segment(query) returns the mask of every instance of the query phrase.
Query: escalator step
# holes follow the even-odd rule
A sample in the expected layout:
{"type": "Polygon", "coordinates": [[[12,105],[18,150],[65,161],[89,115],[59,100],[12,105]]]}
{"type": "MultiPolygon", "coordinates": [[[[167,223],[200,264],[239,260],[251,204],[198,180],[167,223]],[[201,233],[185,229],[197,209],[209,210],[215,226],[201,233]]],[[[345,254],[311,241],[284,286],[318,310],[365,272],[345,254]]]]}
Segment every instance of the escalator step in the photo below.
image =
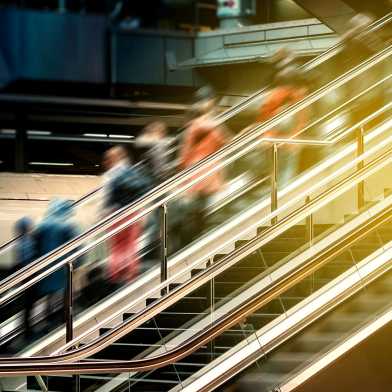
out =
{"type": "MultiPolygon", "coordinates": [[[[263,251],[280,251],[283,249],[286,251],[291,252],[298,249],[300,247],[305,243],[305,238],[283,238],[277,237],[261,247],[260,250],[263,251]]],[[[236,249],[244,245],[250,241],[247,240],[237,240],[235,243],[236,249]]]]}
{"type": "Polygon", "coordinates": [[[197,275],[203,271],[205,270],[203,269],[192,269],[191,272],[191,276],[192,278],[197,275]]]}
{"type": "Polygon", "coordinates": [[[157,301],[159,298],[147,298],[146,301],[146,306],[148,306],[157,301]]]}
{"type": "Polygon", "coordinates": [[[178,287],[182,285],[179,283],[172,283],[170,284],[169,285],[169,291],[172,291],[178,287]]]}
{"type": "Polygon", "coordinates": [[[206,309],[204,313],[193,312],[185,313],[172,313],[162,312],[154,318],[157,326],[160,328],[166,328],[175,329],[179,328],[188,321],[195,317],[200,316],[200,317],[210,314],[206,309]]]}
{"type": "Polygon", "coordinates": [[[160,341],[160,336],[159,332],[156,328],[154,323],[150,321],[148,326],[143,325],[143,326],[136,329],[130,332],[130,333],[118,340],[118,343],[131,343],[155,344],[160,341]]]}
{"type": "Polygon", "coordinates": [[[213,262],[216,262],[222,259],[228,255],[226,254],[216,254],[213,258],[213,262]]]}
{"type": "MultiPolygon", "coordinates": [[[[118,360],[129,360],[133,358],[137,355],[148,349],[154,345],[147,343],[142,342],[138,343],[115,343],[105,348],[92,356],[93,359],[118,360]]],[[[156,347],[157,349],[161,346],[157,345],[156,347]]]]}
{"type": "Polygon", "coordinates": [[[123,321],[125,321],[134,316],[136,314],[134,313],[124,313],[123,316],[123,321]]]}
{"type": "Polygon", "coordinates": [[[224,281],[233,282],[246,283],[250,281],[250,280],[264,272],[266,269],[263,265],[258,268],[254,267],[239,267],[233,266],[235,267],[230,268],[219,275],[215,278],[215,282],[226,282],[224,281]]]}
{"type": "Polygon", "coordinates": [[[171,306],[164,311],[167,313],[184,313],[188,312],[197,313],[201,313],[205,311],[209,306],[209,304],[206,297],[184,297],[171,306]]]}

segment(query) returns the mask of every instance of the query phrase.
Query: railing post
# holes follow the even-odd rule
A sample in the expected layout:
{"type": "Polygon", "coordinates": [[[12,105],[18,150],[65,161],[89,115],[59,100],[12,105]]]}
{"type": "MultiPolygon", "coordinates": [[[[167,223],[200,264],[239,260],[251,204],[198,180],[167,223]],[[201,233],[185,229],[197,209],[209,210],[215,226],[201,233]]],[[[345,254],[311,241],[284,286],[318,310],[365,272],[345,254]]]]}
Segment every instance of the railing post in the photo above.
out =
{"type": "MultiPolygon", "coordinates": [[[[276,143],[273,143],[272,150],[272,162],[271,185],[271,212],[274,212],[278,207],[278,188],[277,184],[278,174],[278,147],[276,143]]],[[[271,221],[272,226],[278,222],[278,218],[274,217],[271,221]]]]}
{"type": "Polygon", "coordinates": [[[42,377],[42,376],[37,375],[39,376],[35,376],[35,378],[42,392],[48,392],[48,389],[42,377]]]}
{"type": "MultiPolygon", "coordinates": [[[[311,214],[307,216],[306,221],[306,231],[307,241],[310,247],[311,246],[313,245],[314,233],[313,214],[311,214]]],[[[307,196],[306,199],[306,204],[310,203],[310,196],[307,196]]]]}
{"type": "MultiPolygon", "coordinates": [[[[160,208],[160,227],[161,249],[161,283],[167,280],[168,274],[167,264],[168,252],[168,241],[167,218],[167,205],[163,204],[160,208]]],[[[167,293],[167,288],[163,288],[161,292],[163,295],[167,293]]]]}
{"type": "Polygon", "coordinates": [[[70,261],[67,265],[67,279],[65,307],[65,312],[66,334],[66,343],[70,342],[73,338],[73,265],[70,261]]]}
{"type": "MultiPolygon", "coordinates": [[[[364,181],[362,181],[357,184],[357,206],[359,210],[363,208],[365,204],[365,192],[364,181]]],[[[364,129],[362,125],[357,131],[357,157],[361,156],[364,152],[364,129]]],[[[360,161],[357,165],[357,170],[361,170],[364,166],[364,162],[360,161]]]]}
{"type": "Polygon", "coordinates": [[[73,375],[73,392],[80,392],[80,375],[73,375]]]}

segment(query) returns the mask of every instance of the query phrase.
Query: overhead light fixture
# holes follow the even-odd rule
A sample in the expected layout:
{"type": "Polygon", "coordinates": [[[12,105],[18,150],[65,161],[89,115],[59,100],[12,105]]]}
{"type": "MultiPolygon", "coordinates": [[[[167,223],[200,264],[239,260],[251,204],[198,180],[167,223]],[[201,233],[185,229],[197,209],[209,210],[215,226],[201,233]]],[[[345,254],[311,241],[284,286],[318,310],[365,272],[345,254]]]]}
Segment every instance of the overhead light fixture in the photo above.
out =
{"type": "Polygon", "coordinates": [[[127,139],[133,139],[134,137],[135,136],[128,135],[114,134],[110,134],[109,137],[112,138],[127,139]]]}
{"type": "Polygon", "coordinates": [[[29,165],[38,166],[74,166],[74,163],[60,162],[29,162],[29,165]]]}
{"type": "Polygon", "coordinates": [[[2,129],[1,132],[3,134],[10,135],[14,135],[16,134],[16,130],[14,129],[2,129]]]}
{"type": "Polygon", "coordinates": [[[90,137],[97,137],[106,138],[107,136],[107,134],[103,134],[89,133],[84,133],[83,136],[90,137]]]}
{"type": "Polygon", "coordinates": [[[28,135],[42,135],[42,136],[46,135],[50,135],[53,133],[49,131],[32,130],[28,130],[30,131],[27,131],[28,135]]]}

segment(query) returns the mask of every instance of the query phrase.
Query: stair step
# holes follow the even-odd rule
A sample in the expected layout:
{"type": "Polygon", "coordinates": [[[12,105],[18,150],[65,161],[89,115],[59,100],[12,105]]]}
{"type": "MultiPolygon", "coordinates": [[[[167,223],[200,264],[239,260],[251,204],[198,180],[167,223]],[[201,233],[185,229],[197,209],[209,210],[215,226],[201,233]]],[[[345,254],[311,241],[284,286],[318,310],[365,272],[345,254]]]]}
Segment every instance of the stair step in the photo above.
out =
{"type": "Polygon", "coordinates": [[[148,306],[157,301],[159,298],[147,298],[146,301],[146,306],[148,306]]]}
{"type": "Polygon", "coordinates": [[[218,261],[223,259],[223,258],[227,256],[227,254],[217,254],[213,257],[213,261],[214,263],[218,261]]]}
{"type": "Polygon", "coordinates": [[[169,291],[172,291],[178,287],[182,285],[179,283],[172,283],[170,284],[169,285],[169,291]]]}
{"type": "MultiPolygon", "coordinates": [[[[305,238],[277,238],[260,247],[261,252],[267,252],[269,251],[274,252],[274,251],[278,252],[283,250],[288,252],[292,252],[300,248],[305,242],[305,238]]],[[[249,242],[245,240],[239,240],[235,242],[235,247],[238,248],[245,245],[249,242]]]]}
{"type": "Polygon", "coordinates": [[[192,269],[191,272],[191,276],[192,278],[197,275],[203,271],[205,270],[203,269],[192,269]]]}

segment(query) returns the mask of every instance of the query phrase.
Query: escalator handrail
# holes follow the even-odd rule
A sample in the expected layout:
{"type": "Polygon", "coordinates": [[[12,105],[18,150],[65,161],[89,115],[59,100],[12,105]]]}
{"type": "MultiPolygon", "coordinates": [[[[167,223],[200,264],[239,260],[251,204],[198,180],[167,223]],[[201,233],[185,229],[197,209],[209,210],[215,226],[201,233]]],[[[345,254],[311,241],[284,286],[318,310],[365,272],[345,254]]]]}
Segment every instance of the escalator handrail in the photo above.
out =
{"type": "MultiPolygon", "coordinates": [[[[392,54],[392,44],[386,48],[309,95],[299,102],[264,123],[255,126],[245,134],[234,140],[214,154],[209,156],[188,169],[149,192],[145,196],[124,208],[115,212],[93,226],[85,232],[61,247],[42,257],[0,282],[0,294],[19,284],[35,273],[45,268],[60,257],[81,246],[82,249],[75,251],[69,261],[76,259],[98,244],[104,241],[130,225],[164,203],[173,198],[196,183],[201,181],[213,172],[230,163],[239,156],[245,154],[251,142],[255,142],[265,130],[270,129],[287,117],[298,112],[333,90],[367,70],[392,54]],[[84,242],[91,237],[95,236],[99,233],[103,233],[100,238],[83,246],[84,242]],[[133,213],[127,221],[113,229],[111,227],[133,213]],[[203,168],[208,164],[208,170],[203,168]],[[175,189],[169,195],[168,191],[175,189]]],[[[57,266],[64,265],[60,261],[57,266]]]]}
{"type": "MultiPolygon", "coordinates": [[[[366,270],[362,276],[357,266],[356,270],[357,276],[360,275],[359,280],[339,292],[325,304],[316,308],[309,314],[303,317],[293,325],[283,330],[279,334],[268,339],[258,350],[251,353],[246,357],[240,361],[236,361],[230,360],[231,367],[225,367],[224,371],[217,375],[197,391],[203,392],[213,390],[246,369],[253,363],[263,357],[265,358],[269,353],[278,348],[290,338],[297,334],[312,323],[318,320],[360,291],[373,282],[383,274],[390,271],[392,258],[388,258],[384,263],[374,270],[370,272],[366,270]]],[[[359,232],[350,243],[346,235],[338,243],[342,251],[347,250],[365,236],[391,220],[390,216],[392,212],[392,208],[388,208],[387,210],[379,213],[374,217],[373,222],[367,222],[365,228],[361,226],[359,232]]],[[[325,259],[320,262],[321,267],[341,253],[338,248],[336,253],[327,254],[325,259]]],[[[206,374],[196,374],[193,379],[201,378],[206,374]]],[[[262,335],[255,331],[255,333],[259,339],[264,340],[262,335]]],[[[388,249],[383,249],[384,253],[391,249],[388,245],[388,249]]],[[[303,309],[298,309],[296,313],[300,312],[303,309]]],[[[350,232],[349,238],[354,236],[350,232]]],[[[186,385],[191,387],[191,384],[186,385]]]]}
{"type": "MultiPolygon", "coordinates": [[[[271,86],[267,85],[249,96],[245,97],[242,101],[231,107],[225,111],[217,115],[215,118],[216,123],[220,125],[249,106],[254,103],[255,100],[259,99],[262,95],[271,86]]],[[[330,58],[340,49],[344,47],[344,41],[339,42],[316,57],[310,60],[299,67],[305,71],[309,71],[330,58]]],[[[367,34],[371,32],[376,31],[384,26],[392,20],[392,13],[389,13],[371,24],[359,35],[367,34]]],[[[13,244],[20,237],[15,237],[0,245],[0,254],[7,248],[13,244]]],[[[74,206],[91,197],[99,191],[101,187],[98,188],[87,194],[75,202],[74,206]]]]}
{"type": "MultiPolygon", "coordinates": [[[[294,271],[281,276],[277,281],[271,281],[270,285],[230,313],[222,316],[207,328],[197,333],[179,346],[162,354],[149,358],[126,361],[90,361],[58,363],[53,361],[54,357],[12,358],[6,358],[0,361],[0,375],[13,376],[27,374],[76,374],[99,373],[119,373],[133,371],[145,371],[154,369],[174,363],[195,351],[263,306],[308,276],[349,247],[368,233],[391,219],[392,203],[385,210],[373,216],[369,216],[367,222],[355,228],[347,235],[342,238],[338,238],[331,246],[318,252],[311,260],[294,271]]],[[[308,204],[293,212],[270,230],[276,232],[279,226],[285,226],[290,219],[297,218],[298,214],[311,211],[315,204],[320,203],[329,194],[333,194],[338,189],[356,185],[369,173],[373,173],[380,166],[392,158],[392,146],[390,148],[371,162],[367,163],[365,167],[353,173],[341,181],[326,192],[316,197],[308,204]]],[[[210,271],[218,269],[221,265],[226,263],[228,258],[235,258],[242,259],[244,254],[253,252],[259,245],[260,239],[265,236],[264,232],[244,246],[236,250],[195,277],[194,280],[198,280],[203,275],[211,276],[210,271]]],[[[82,351],[92,344],[96,345],[104,339],[105,335],[96,341],[76,350],[65,353],[62,357],[71,357],[75,351],[82,351]]],[[[172,291],[171,296],[177,295],[184,287],[180,287],[172,291]]],[[[157,303],[167,301],[166,297],[149,306],[157,306],[157,303]]],[[[97,351],[90,351],[88,355],[92,355],[105,347],[99,347],[97,351]]],[[[134,323],[135,316],[123,324],[134,323]]],[[[109,334],[115,334],[116,329],[109,334]]]]}
{"type": "MultiPolygon", "coordinates": [[[[358,163],[368,159],[387,145],[392,142],[392,137],[389,137],[386,141],[378,143],[377,145],[360,157],[353,160],[337,171],[332,175],[327,176],[307,190],[298,195],[282,206],[276,211],[269,214],[260,221],[259,220],[258,225],[268,224],[273,217],[280,215],[286,211],[291,209],[298,202],[305,199],[309,194],[313,194],[324,188],[329,183],[335,179],[335,176],[341,175],[349,170],[356,167],[358,163]]],[[[94,329],[104,327],[105,325],[112,324],[121,313],[125,313],[132,306],[130,304],[109,317],[103,320],[97,325],[86,331],[70,342],[56,351],[53,355],[63,352],[69,348],[76,346],[82,340],[91,334],[94,329]]],[[[170,276],[168,280],[160,284],[154,288],[155,291],[159,291],[178,279],[179,273],[170,276]]],[[[142,301],[152,295],[147,292],[139,298],[138,302],[142,301]]],[[[224,270],[220,270],[219,273],[221,273],[232,265],[229,260],[225,265],[224,270]]],[[[189,265],[189,273],[191,269],[198,268],[194,265],[189,265]]],[[[195,288],[196,282],[192,281],[191,287],[195,288]]],[[[147,317],[153,317],[158,313],[152,313],[147,317]]],[[[172,302],[166,304],[164,308],[166,308],[172,304],[172,302]]],[[[373,118],[373,114],[369,116],[369,121],[373,118]]],[[[268,235],[269,231],[264,231],[264,235],[268,235]]],[[[269,235],[268,240],[275,238],[269,235]]],[[[391,107],[392,103],[385,105],[391,107]]],[[[181,274],[185,273],[187,271],[182,271],[181,274]]],[[[137,304],[133,301],[133,305],[137,304]]],[[[159,311],[163,311],[162,307],[159,311]]]]}
{"type": "MultiPolygon", "coordinates": [[[[90,356],[111,344],[134,329],[178,300],[225,270],[260,247],[266,240],[287,230],[287,226],[295,224],[335,197],[339,193],[347,191],[365,178],[386,165],[392,157],[392,146],[390,142],[391,136],[384,145],[380,143],[367,152],[347,163],[344,172],[356,166],[358,162],[367,159],[387,145],[391,146],[371,162],[367,162],[363,168],[352,173],[327,190],[315,197],[308,203],[289,213],[289,215],[283,218],[275,225],[270,227],[246,244],[238,248],[191,279],[171,292],[166,296],[156,301],[115,328],[93,341],[77,349],[52,356],[28,358],[7,358],[0,362],[0,375],[2,363],[24,363],[62,362],[81,359],[90,356]]],[[[277,211],[270,214],[265,218],[269,220],[282,211],[277,211]]],[[[335,179],[335,172],[330,176],[335,179]]]]}

